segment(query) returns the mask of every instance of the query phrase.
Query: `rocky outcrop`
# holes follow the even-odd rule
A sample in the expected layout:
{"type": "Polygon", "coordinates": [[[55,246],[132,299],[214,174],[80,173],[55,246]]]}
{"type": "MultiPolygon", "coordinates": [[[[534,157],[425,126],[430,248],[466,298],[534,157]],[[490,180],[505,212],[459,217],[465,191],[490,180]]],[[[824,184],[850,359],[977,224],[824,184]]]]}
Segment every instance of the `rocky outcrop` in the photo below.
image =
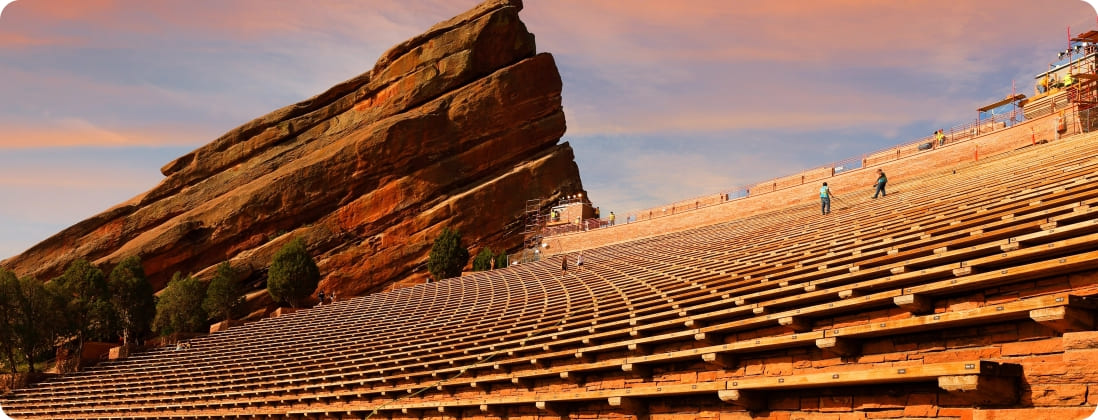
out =
{"type": "Polygon", "coordinates": [[[175,271],[207,275],[213,266],[228,259],[259,284],[274,252],[292,237],[303,237],[322,270],[321,288],[347,296],[381,289],[394,282],[416,282],[426,278],[425,261],[434,237],[446,226],[459,228],[474,252],[483,246],[514,248],[521,244],[521,219],[528,198],[550,198],[582,190],[570,145],[558,143],[566,128],[561,103],[561,80],[551,55],[535,53],[534,38],[519,19],[519,0],[490,0],[387,51],[373,69],[308,100],[275,111],[235,129],[161,168],[166,178],[149,191],[71,227],[1,264],[17,273],[47,279],[56,276],[74,259],[82,256],[108,269],[127,255],[140,255],[153,284],[160,289],[175,271]]]}

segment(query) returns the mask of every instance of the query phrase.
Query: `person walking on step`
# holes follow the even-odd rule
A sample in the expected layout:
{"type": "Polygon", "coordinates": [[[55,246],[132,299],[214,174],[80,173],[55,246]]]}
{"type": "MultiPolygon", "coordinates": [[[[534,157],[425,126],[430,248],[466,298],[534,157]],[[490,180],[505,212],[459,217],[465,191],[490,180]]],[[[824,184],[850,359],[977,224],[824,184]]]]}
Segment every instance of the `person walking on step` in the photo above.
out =
{"type": "Polygon", "coordinates": [[[563,256],[561,268],[562,268],[562,276],[566,274],[568,265],[567,262],[567,256],[563,256]]]}
{"type": "Polygon", "coordinates": [[[885,188],[887,181],[886,176],[882,169],[877,169],[878,177],[876,183],[875,195],[871,198],[877,199],[879,194],[882,198],[887,195],[885,188]]]}
{"type": "Polygon", "coordinates": [[[830,203],[832,195],[828,186],[827,182],[824,182],[820,190],[821,210],[823,215],[826,215],[830,213],[830,203]]]}
{"type": "Polygon", "coordinates": [[[325,294],[323,291],[319,291],[318,294],[318,306],[324,304],[325,294]]]}
{"type": "Polygon", "coordinates": [[[583,265],[584,261],[583,257],[582,252],[578,255],[577,259],[576,264],[577,269],[581,269],[583,265]]]}

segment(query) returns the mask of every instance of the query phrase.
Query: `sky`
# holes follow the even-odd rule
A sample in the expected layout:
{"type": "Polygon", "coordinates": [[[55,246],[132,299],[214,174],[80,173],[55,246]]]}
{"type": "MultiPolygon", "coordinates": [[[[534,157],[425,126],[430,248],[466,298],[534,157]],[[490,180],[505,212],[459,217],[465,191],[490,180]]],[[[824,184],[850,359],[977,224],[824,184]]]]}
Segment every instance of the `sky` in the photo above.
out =
{"type": "MultiPolygon", "coordinates": [[[[1011,94],[1012,81],[1020,93],[1032,94],[1032,79],[1067,46],[1066,36],[1097,28],[1094,8],[1079,0],[945,0],[695,1],[526,0],[520,16],[536,37],[538,51],[553,53],[564,82],[563,99],[568,128],[564,140],[572,144],[588,195],[604,214],[616,214],[724,191],[925,137],[934,130],[975,120],[977,108],[1011,94]]],[[[474,0],[19,0],[4,8],[0,22],[0,260],[19,253],[60,230],[152,188],[163,178],[158,168],[231,129],[278,108],[303,100],[370,69],[386,49],[476,5],[474,0]]]]}

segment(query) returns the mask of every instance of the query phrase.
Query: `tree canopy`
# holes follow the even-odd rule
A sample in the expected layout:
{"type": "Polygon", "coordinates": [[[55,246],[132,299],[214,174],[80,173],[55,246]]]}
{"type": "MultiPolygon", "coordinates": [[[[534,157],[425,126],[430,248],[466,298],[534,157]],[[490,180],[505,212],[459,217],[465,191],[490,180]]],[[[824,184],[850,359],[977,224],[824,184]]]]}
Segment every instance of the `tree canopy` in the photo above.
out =
{"type": "Polygon", "coordinates": [[[71,262],[63,274],[52,281],[58,285],[65,302],[65,316],[70,332],[76,335],[76,347],[80,348],[85,341],[107,341],[111,339],[117,323],[115,312],[110,302],[110,292],[106,275],[98,268],[82,258],[71,262]]]}
{"type": "Polygon", "coordinates": [[[180,272],[176,272],[166,287],[161,293],[156,305],[156,314],[152,324],[153,330],[160,335],[164,336],[179,332],[200,332],[207,328],[207,317],[202,304],[206,296],[206,285],[191,276],[183,276],[180,272]]]}
{"type": "Polygon", "coordinates": [[[8,270],[0,269],[0,342],[0,355],[4,359],[3,363],[14,373],[21,362],[26,362],[29,372],[35,372],[34,363],[47,354],[53,349],[59,338],[67,329],[69,324],[64,319],[65,298],[57,284],[45,284],[31,277],[18,278],[8,270]]]}
{"type": "Polygon", "coordinates": [[[428,270],[436,281],[446,278],[456,277],[460,275],[462,269],[468,261],[470,256],[468,250],[461,244],[462,237],[460,232],[446,227],[435,241],[430,252],[428,262],[428,270]]]}
{"type": "Polygon", "coordinates": [[[244,289],[230,263],[226,261],[218,265],[215,275],[211,280],[206,291],[206,297],[202,306],[209,315],[225,320],[232,320],[233,312],[244,300],[244,289]]]}
{"type": "Polygon", "coordinates": [[[268,273],[267,290],[271,297],[277,302],[283,302],[297,308],[303,299],[311,295],[318,285],[320,276],[319,270],[314,260],[308,253],[303,241],[299,238],[295,238],[283,246],[274,256],[268,273]]]}
{"type": "Polygon", "coordinates": [[[6,370],[16,373],[21,355],[17,341],[16,330],[19,324],[19,311],[16,296],[21,293],[18,279],[13,272],[0,267],[0,362],[6,370]]]}
{"type": "Polygon", "coordinates": [[[109,278],[109,288],[111,292],[111,304],[118,317],[118,324],[116,329],[123,340],[123,344],[129,344],[130,340],[146,333],[156,312],[155,300],[152,288],[147,279],[139,257],[132,256],[124,259],[111,271],[109,278]]]}
{"type": "Polygon", "coordinates": [[[473,260],[472,267],[472,271],[486,271],[491,269],[495,256],[492,250],[487,247],[483,247],[473,260]]]}
{"type": "Polygon", "coordinates": [[[484,271],[494,269],[505,268],[508,262],[506,251],[500,251],[497,255],[491,248],[485,247],[474,257],[472,265],[472,271],[484,271]]]}

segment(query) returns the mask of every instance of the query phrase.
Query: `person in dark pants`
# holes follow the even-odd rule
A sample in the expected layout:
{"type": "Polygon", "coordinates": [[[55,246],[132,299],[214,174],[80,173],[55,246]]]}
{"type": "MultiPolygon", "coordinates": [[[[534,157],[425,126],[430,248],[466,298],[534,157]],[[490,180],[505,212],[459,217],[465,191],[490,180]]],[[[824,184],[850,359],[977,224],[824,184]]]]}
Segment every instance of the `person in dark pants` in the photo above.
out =
{"type": "Polygon", "coordinates": [[[823,215],[826,215],[830,213],[830,201],[832,196],[829,189],[828,185],[825,181],[820,189],[821,210],[823,215]]]}
{"type": "Polygon", "coordinates": [[[874,199],[878,198],[878,194],[882,197],[887,195],[885,188],[887,181],[886,176],[882,169],[877,169],[878,177],[876,183],[876,188],[875,193],[873,197],[874,199]]]}
{"type": "Polygon", "coordinates": [[[567,256],[564,256],[562,259],[562,267],[561,265],[562,271],[562,275],[566,274],[567,272],[568,263],[567,262],[567,256]]]}

